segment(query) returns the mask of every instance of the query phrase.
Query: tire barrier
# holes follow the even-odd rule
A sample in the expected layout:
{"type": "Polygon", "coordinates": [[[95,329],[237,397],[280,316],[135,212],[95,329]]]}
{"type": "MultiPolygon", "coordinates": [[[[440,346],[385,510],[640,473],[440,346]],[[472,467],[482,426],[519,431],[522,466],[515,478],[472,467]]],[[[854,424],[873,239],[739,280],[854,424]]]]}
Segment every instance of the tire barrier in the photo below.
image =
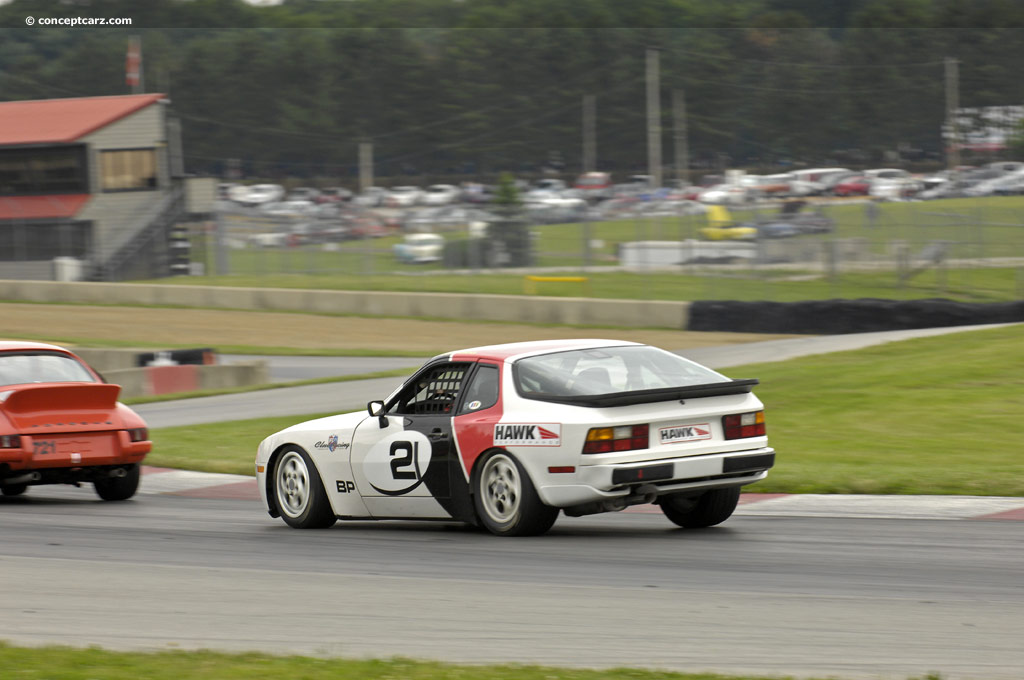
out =
{"type": "Polygon", "coordinates": [[[898,300],[863,298],[785,302],[695,301],[690,306],[687,330],[731,332],[813,334],[823,335],[983,324],[1024,322],[1024,301],[981,304],[965,303],[944,299],[898,300]]]}

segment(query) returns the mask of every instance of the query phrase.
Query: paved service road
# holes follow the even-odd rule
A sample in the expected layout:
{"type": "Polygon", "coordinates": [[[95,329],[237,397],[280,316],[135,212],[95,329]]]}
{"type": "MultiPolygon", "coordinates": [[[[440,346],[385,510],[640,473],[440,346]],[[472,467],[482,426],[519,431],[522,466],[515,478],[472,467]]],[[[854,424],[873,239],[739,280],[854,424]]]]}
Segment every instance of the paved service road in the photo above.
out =
{"type": "Polygon", "coordinates": [[[0,498],[0,571],[11,586],[0,600],[0,638],[17,643],[97,644],[118,649],[212,648],[348,656],[406,656],[468,662],[513,661],[578,666],[642,666],[684,671],[700,670],[867,678],[921,676],[934,670],[946,678],[1019,679],[1024,663],[1024,592],[1019,574],[1024,554],[1020,522],[789,517],[743,514],[712,530],[679,530],[658,514],[631,512],[560,520],[547,537],[503,540],[464,527],[410,523],[341,523],[326,531],[296,531],[264,515],[257,502],[148,494],[122,504],[97,502],[90,489],[39,487],[23,498],[0,498]]]}
{"type": "MultiPolygon", "coordinates": [[[[369,400],[386,398],[402,381],[401,377],[277,389],[239,394],[137,405],[132,407],[147,421],[150,428],[155,428],[284,415],[302,416],[307,414],[350,411],[363,408],[369,400]]],[[[744,364],[777,361],[807,355],[854,349],[910,338],[964,331],[993,326],[972,326],[811,337],[679,350],[680,354],[713,368],[721,369],[744,364]]],[[[311,377],[340,376],[410,366],[410,373],[423,362],[417,359],[330,357],[260,357],[245,355],[248,359],[259,358],[269,361],[272,376],[280,380],[296,380],[311,377]]],[[[237,359],[243,355],[228,355],[237,359]]]]}

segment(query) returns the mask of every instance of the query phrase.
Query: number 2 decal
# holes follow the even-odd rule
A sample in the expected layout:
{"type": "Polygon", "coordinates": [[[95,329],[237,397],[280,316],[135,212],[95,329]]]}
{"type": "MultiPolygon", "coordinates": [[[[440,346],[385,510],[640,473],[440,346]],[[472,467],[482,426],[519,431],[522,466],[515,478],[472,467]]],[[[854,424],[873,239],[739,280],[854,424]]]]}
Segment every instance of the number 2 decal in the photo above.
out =
{"type": "Polygon", "coordinates": [[[370,487],[377,493],[388,496],[399,496],[407,494],[420,495],[430,495],[425,488],[424,477],[429,477],[428,472],[432,463],[433,446],[425,434],[414,430],[399,431],[373,443],[361,458],[357,455],[354,460],[357,464],[361,463],[361,471],[370,487]]]}
{"type": "Polygon", "coordinates": [[[396,441],[391,444],[390,451],[390,456],[395,456],[401,451],[405,452],[404,456],[391,459],[390,464],[393,478],[397,480],[418,480],[420,476],[418,461],[419,457],[419,446],[418,442],[396,441]],[[401,469],[407,466],[411,467],[411,469],[401,469]]]}

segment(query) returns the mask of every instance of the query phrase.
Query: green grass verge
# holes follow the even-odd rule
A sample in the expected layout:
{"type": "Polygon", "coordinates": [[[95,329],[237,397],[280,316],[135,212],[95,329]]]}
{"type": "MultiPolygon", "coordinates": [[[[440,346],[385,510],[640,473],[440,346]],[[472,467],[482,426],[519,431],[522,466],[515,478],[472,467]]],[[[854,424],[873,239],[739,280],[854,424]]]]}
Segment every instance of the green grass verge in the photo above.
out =
{"type": "MultiPolygon", "coordinates": [[[[777,465],[767,479],[747,489],[762,492],[995,495],[1024,496],[1024,469],[1019,422],[1024,409],[1024,373],[1017,367],[1024,366],[1024,326],[1019,326],[916,339],[859,350],[728,369],[730,377],[758,377],[762,383],[755,392],[766,404],[769,440],[778,453],[777,465]]],[[[305,418],[282,417],[152,430],[155,450],[146,461],[153,465],[252,475],[256,446],[263,437],[305,418]]]]}
{"type": "MultiPolygon", "coordinates": [[[[383,679],[420,680],[765,680],[781,680],[780,676],[725,675],[702,673],[696,674],[621,668],[602,670],[570,669],[525,665],[461,665],[396,658],[388,660],[327,659],[296,656],[274,656],[254,653],[230,654],[207,651],[173,651],[153,653],[135,653],[113,652],[96,648],[80,649],[52,646],[37,648],[16,647],[0,642],[0,664],[6,680],[35,680],[39,678],[69,680],[182,680],[279,680],[283,678],[307,680],[360,680],[383,679]]],[[[933,673],[927,680],[940,680],[933,673]]]]}
{"type": "MultiPolygon", "coordinates": [[[[940,297],[970,302],[992,302],[1011,301],[1024,297],[1024,267],[976,267],[925,271],[904,284],[899,283],[894,272],[845,273],[833,278],[800,270],[748,269],[693,275],[693,269],[683,268],[677,273],[588,272],[586,288],[577,283],[539,282],[537,295],[553,297],[590,297],[602,299],[669,300],[767,300],[780,302],[840,298],[918,299],[940,297]]],[[[401,292],[435,292],[468,294],[523,295],[524,275],[499,273],[471,276],[441,273],[429,276],[277,274],[194,277],[172,280],[179,285],[255,287],[329,290],[367,290],[401,292]]],[[[169,283],[164,279],[149,283],[169,283]]]]}

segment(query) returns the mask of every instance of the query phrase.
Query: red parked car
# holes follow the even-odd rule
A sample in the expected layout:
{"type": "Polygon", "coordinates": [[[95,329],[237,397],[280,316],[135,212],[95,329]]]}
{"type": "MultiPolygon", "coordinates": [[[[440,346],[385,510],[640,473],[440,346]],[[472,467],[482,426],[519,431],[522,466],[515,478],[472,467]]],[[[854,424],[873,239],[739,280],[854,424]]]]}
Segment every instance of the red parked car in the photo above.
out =
{"type": "Polygon", "coordinates": [[[135,494],[140,480],[140,464],[152,446],[144,420],[128,407],[117,401],[121,386],[105,383],[100,375],[73,353],[61,347],[40,343],[2,341],[0,345],[0,494],[17,497],[33,485],[92,483],[100,498],[111,501],[126,500],[135,494]]]}
{"type": "Polygon", "coordinates": [[[860,195],[867,196],[870,191],[870,180],[864,175],[847,178],[833,187],[833,193],[838,196],[856,196],[860,195]]]}

